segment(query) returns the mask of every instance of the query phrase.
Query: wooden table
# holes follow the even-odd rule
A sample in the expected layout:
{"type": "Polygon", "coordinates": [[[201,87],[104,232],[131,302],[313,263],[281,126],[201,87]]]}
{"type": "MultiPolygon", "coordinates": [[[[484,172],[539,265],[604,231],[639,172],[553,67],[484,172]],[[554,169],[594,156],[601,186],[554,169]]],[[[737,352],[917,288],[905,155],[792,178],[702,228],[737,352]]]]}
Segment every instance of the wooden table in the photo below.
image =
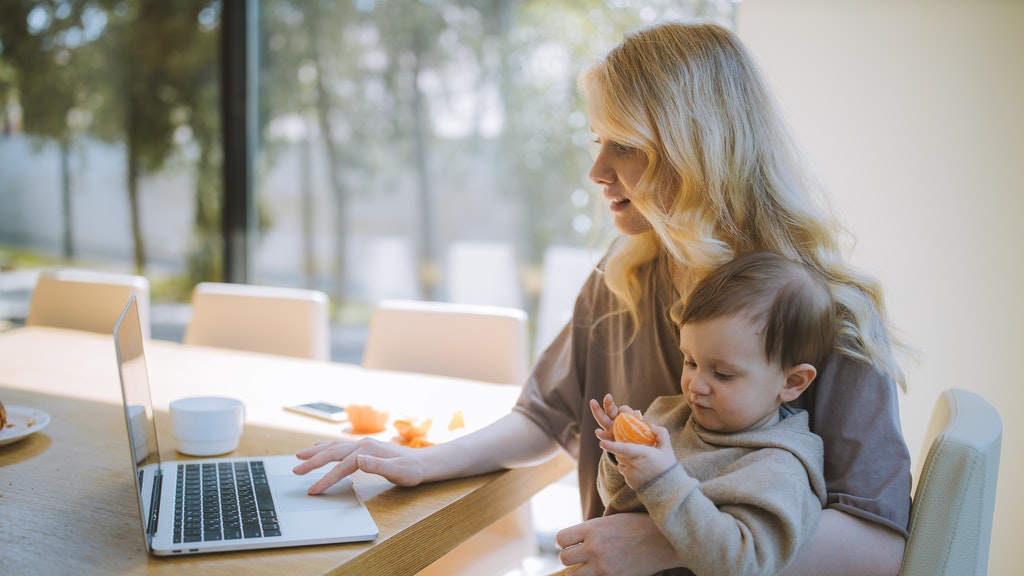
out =
{"type": "MultiPolygon", "coordinates": [[[[374,542],[163,558],[149,556],[140,528],[132,480],[112,336],[51,328],[25,327],[0,334],[0,401],[40,409],[53,417],[48,427],[15,443],[0,447],[0,572],[7,574],[97,573],[102,574],[170,573],[323,574],[393,575],[414,574],[572,469],[572,460],[563,454],[538,466],[406,488],[397,487],[378,476],[358,472],[351,477],[357,492],[364,498],[381,532],[374,542]]],[[[393,415],[435,419],[429,438],[438,442],[483,426],[508,412],[518,393],[518,388],[416,374],[366,370],[356,366],[200,347],[150,339],[146,349],[162,457],[184,459],[173,450],[167,414],[169,401],[191,395],[229,395],[243,399],[247,406],[246,428],[236,455],[291,453],[324,438],[343,438],[343,426],[284,411],[283,405],[322,400],[343,404],[362,403],[389,409],[393,415]],[[450,433],[444,429],[455,410],[462,410],[467,429],[450,433]]]]}

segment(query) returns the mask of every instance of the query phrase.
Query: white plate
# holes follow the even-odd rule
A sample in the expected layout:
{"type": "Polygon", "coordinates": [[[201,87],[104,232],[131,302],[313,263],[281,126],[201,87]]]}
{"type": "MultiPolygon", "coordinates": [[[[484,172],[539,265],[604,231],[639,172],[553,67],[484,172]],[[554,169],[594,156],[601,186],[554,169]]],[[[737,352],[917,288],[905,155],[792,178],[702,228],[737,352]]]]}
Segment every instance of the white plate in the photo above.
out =
{"type": "Polygon", "coordinates": [[[12,443],[22,439],[42,429],[49,424],[51,419],[49,414],[43,411],[29,407],[5,405],[7,417],[7,425],[0,432],[0,446],[12,443]]]}

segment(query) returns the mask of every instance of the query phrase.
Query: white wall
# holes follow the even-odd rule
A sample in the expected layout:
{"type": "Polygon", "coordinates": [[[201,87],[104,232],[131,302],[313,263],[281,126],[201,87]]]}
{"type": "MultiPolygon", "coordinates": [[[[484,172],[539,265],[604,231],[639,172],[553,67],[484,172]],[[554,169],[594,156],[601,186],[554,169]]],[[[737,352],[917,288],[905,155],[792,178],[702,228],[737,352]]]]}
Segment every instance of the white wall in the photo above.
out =
{"type": "Polygon", "coordinates": [[[835,210],[858,238],[851,258],[886,284],[890,311],[908,340],[921,352],[919,360],[908,364],[909,390],[902,402],[904,431],[916,459],[933,403],[942,389],[956,386],[977,392],[997,406],[1003,416],[1004,436],[990,562],[990,575],[1019,574],[1024,558],[1013,522],[1024,515],[1020,486],[1024,486],[1024,464],[1020,456],[1024,425],[1016,413],[1024,404],[1024,116],[1024,2],[1013,0],[862,0],[845,2],[812,0],[746,0],[739,5],[737,30],[768,76],[798,138],[829,191],[835,210]]]}

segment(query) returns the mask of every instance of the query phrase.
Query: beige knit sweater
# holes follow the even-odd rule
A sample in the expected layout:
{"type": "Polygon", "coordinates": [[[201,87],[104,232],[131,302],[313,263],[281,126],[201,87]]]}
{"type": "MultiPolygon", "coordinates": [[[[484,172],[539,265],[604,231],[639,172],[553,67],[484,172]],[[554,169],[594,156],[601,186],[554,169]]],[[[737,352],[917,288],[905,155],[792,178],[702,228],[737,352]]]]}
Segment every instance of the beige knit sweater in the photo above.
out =
{"type": "Polygon", "coordinates": [[[691,416],[691,411],[680,395],[655,399],[644,418],[668,428],[679,463],[635,492],[626,483],[608,454],[603,455],[597,483],[607,514],[647,510],[677,551],[688,570],[675,570],[664,574],[729,575],[767,575],[780,573],[815,528],[826,496],[823,474],[823,450],[820,438],[808,430],[807,413],[798,410],[769,428],[730,434],[715,433],[702,428],[691,416]]]}

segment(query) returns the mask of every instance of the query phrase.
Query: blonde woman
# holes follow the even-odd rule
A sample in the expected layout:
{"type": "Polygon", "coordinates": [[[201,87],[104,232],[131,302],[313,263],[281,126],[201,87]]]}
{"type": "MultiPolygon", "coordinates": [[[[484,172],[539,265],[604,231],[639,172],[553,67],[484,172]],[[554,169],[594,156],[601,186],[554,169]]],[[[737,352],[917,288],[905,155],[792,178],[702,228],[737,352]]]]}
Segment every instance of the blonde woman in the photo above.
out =
{"type": "Polygon", "coordinates": [[[878,284],[845,263],[839,247],[839,228],[815,200],[818,193],[805,173],[768,88],[751,56],[731,32],[714,24],[663,23],[632,33],[579,77],[599,149],[589,177],[603,189],[620,236],[580,292],[572,319],[538,361],[512,413],[490,426],[453,442],[416,450],[370,440],[324,442],[299,452],[299,475],[335,461],[339,462],[309,489],[316,494],[358,468],[407,485],[533,464],[564,448],[577,459],[585,522],[557,533],[561,561],[576,575],[648,575],[682,566],[682,560],[647,514],[629,513],[605,517],[595,483],[602,449],[590,432],[597,427],[587,400],[612,394],[618,403],[644,410],[656,397],[676,394],[682,368],[678,332],[669,312],[705,274],[739,254],[767,250],[804,263],[827,280],[840,317],[836,350],[813,387],[793,404],[809,412],[810,428],[824,440],[827,504],[814,533],[787,568],[785,574],[896,574],[900,566],[910,508],[910,460],[899,422],[896,385],[903,383],[878,284]]]}

